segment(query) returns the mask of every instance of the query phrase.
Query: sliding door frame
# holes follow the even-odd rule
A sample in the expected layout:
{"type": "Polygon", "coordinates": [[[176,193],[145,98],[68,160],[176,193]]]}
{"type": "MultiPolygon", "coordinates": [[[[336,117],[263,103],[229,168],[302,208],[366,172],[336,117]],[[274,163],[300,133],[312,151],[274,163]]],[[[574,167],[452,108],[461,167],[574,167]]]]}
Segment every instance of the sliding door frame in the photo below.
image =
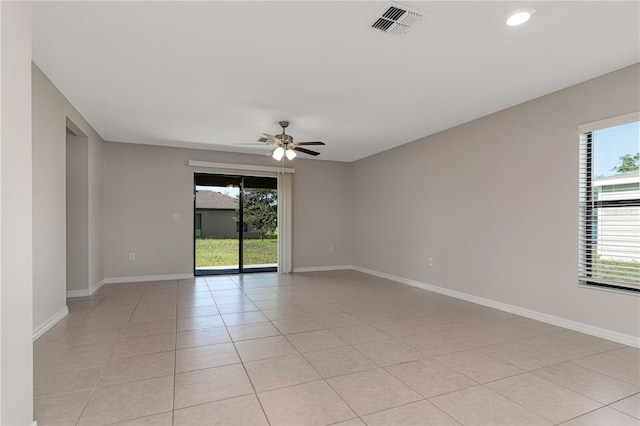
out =
{"type": "MultiPolygon", "coordinates": [[[[247,177],[270,177],[277,178],[278,202],[278,215],[277,219],[278,235],[278,260],[277,273],[282,274],[291,273],[293,269],[292,256],[292,176],[296,169],[291,168],[223,163],[208,162],[196,160],[189,160],[188,165],[195,168],[194,173],[194,190],[195,188],[195,173],[247,177]]],[[[193,263],[195,272],[195,193],[194,196],[194,228],[193,232],[194,244],[193,263]]],[[[257,267],[256,270],[249,272],[261,272],[257,267]]]]}

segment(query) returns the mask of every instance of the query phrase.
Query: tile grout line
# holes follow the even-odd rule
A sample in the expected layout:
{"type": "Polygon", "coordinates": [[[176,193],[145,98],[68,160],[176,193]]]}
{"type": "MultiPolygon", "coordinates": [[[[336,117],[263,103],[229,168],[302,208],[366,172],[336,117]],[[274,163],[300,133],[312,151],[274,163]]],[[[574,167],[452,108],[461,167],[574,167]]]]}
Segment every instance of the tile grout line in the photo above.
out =
{"type": "Polygon", "coordinates": [[[586,415],[594,412],[600,410],[605,407],[610,408],[630,417],[635,418],[634,416],[631,416],[618,410],[617,410],[613,407],[609,407],[609,405],[603,405],[603,406],[595,408],[584,413],[578,415],[569,419],[563,421],[560,424],[573,420],[586,415]]]}
{"type": "Polygon", "coordinates": [[[618,400],[606,405],[606,407],[607,407],[625,415],[638,419],[640,422],[640,417],[635,417],[637,416],[627,413],[626,413],[617,408],[612,406],[612,405],[631,397],[635,396],[640,394],[640,392],[638,392],[618,400]]]}
{"type": "MultiPolygon", "coordinates": [[[[321,379],[317,381],[307,382],[302,384],[318,382],[320,381],[325,383],[332,391],[355,415],[354,419],[356,418],[364,423],[360,415],[356,412],[354,408],[350,406],[339,393],[335,390],[324,376],[309,362],[304,353],[299,350],[286,336],[288,335],[282,334],[289,343],[316,373],[321,379]]],[[[291,303],[299,309],[304,310],[299,306],[295,305],[292,301],[291,303]]],[[[350,420],[351,419],[347,419],[336,422],[337,423],[350,420]]],[[[347,345],[344,347],[353,347],[353,345],[347,345]]],[[[300,384],[296,385],[288,386],[288,387],[292,387],[300,385],[300,384]]],[[[325,330],[329,330],[328,328],[324,328],[325,330]]],[[[336,336],[342,340],[337,334],[336,336]]],[[[282,389],[287,387],[277,388],[282,389]]],[[[290,333],[293,334],[299,334],[297,333],[290,333]]]]}
{"type": "MultiPolygon", "coordinates": [[[[222,317],[226,332],[228,334],[237,356],[243,368],[243,370],[252,388],[254,397],[257,400],[264,417],[266,420],[268,425],[271,425],[271,422],[268,417],[264,407],[257,393],[253,382],[239,353],[234,341],[229,332],[228,327],[223,317],[222,317]]],[[[213,295],[212,291],[211,294],[217,309],[219,312],[218,304],[213,295]]],[[[241,290],[240,288],[241,293],[245,293],[241,290]]]]}
{"type": "MultiPolygon", "coordinates": [[[[309,363],[307,359],[301,351],[288,339],[286,334],[285,334],[267,317],[270,323],[279,331],[281,336],[283,336],[288,343],[295,349],[298,355],[302,357],[305,361],[318,376],[321,380],[315,380],[298,384],[280,387],[278,388],[265,391],[266,392],[272,391],[289,388],[306,384],[311,383],[320,382],[324,382],[334,393],[345,405],[347,407],[357,416],[355,418],[361,419],[355,411],[331,386],[327,381],[315,368],[311,363],[309,363]]],[[[255,360],[251,362],[261,361],[271,359],[281,358],[290,355],[285,355],[278,357],[267,358],[260,360],[255,360]]],[[[259,397],[258,398],[256,392],[256,396],[264,412],[264,407],[263,407],[259,397]]],[[[289,302],[297,308],[302,309],[293,303],[294,302],[289,302]]],[[[251,382],[250,377],[247,372],[245,366],[245,371],[251,382]]],[[[293,334],[306,333],[304,332],[300,332],[298,333],[290,333],[293,334]]],[[[243,365],[244,367],[244,362],[241,358],[243,365]]],[[[261,309],[260,311],[264,315],[261,309]]],[[[341,419],[338,423],[342,421],[341,419]]],[[[327,328],[324,329],[328,330],[327,328]]],[[[234,344],[235,347],[235,341],[234,344]]],[[[266,411],[265,414],[266,417],[266,411]]]]}
{"type": "MultiPolygon", "coordinates": [[[[98,385],[104,374],[106,367],[113,356],[115,349],[110,352],[110,354],[103,366],[100,375],[98,379],[95,383],[86,402],[85,403],[75,424],[78,425],[87,408],[89,405],[89,403],[96,392],[98,388],[98,385]]],[[[128,325],[130,320],[138,306],[141,298],[140,296],[133,311],[129,316],[129,318],[122,331],[124,333],[128,325]]],[[[119,336],[114,345],[116,345],[121,340],[122,336],[119,336]]],[[[108,295],[106,295],[105,298],[106,299],[108,295]]],[[[146,290],[147,285],[145,285],[146,290]]]]}
{"type": "MultiPolygon", "coordinates": [[[[540,414],[539,414],[515,401],[514,401],[499,393],[487,387],[483,384],[479,384],[478,386],[473,386],[472,388],[482,387],[488,391],[494,393],[499,396],[506,399],[524,410],[536,416],[548,421],[553,425],[556,425],[557,423],[540,414]]],[[[436,402],[430,401],[443,395],[438,395],[426,400],[451,417],[458,421],[455,417],[444,409],[439,406],[436,402]]],[[[450,394],[458,391],[454,391],[449,393],[450,394]]],[[[471,389],[470,387],[465,389],[471,389]]]]}

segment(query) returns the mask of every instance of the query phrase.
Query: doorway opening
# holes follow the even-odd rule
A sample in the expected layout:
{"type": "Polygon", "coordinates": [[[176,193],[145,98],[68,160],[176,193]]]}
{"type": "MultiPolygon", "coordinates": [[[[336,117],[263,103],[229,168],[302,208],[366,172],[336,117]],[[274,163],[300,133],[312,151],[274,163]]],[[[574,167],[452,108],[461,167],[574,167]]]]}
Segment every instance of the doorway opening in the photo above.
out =
{"type": "Polygon", "coordinates": [[[194,273],[198,276],[204,275],[277,271],[278,261],[278,201],[277,178],[195,173],[194,178],[194,273]]]}
{"type": "Polygon", "coordinates": [[[90,288],[89,267],[89,194],[88,137],[73,123],[67,118],[66,139],[66,220],[66,293],[70,294],[86,292],[90,288]]]}

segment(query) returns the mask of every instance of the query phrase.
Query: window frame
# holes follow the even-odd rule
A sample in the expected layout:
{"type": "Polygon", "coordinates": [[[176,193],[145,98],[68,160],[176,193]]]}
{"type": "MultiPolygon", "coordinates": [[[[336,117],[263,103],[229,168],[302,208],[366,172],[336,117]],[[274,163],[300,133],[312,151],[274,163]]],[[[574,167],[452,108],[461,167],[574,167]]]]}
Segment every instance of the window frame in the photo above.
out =
{"type": "Polygon", "coordinates": [[[640,121],[640,111],[587,124],[578,127],[579,144],[580,148],[579,155],[579,182],[578,229],[579,233],[578,240],[578,284],[582,287],[594,289],[609,290],[640,296],[640,285],[622,282],[596,277],[589,279],[592,267],[594,240],[597,245],[597,225],[595,212],[601,209],[620,207],[640,207],[640,198],[616,200],[594,200],[593,151],[593,132],[599,130],[640,121]],[[585,184],[581,183],[584,178],[585,184]]]}

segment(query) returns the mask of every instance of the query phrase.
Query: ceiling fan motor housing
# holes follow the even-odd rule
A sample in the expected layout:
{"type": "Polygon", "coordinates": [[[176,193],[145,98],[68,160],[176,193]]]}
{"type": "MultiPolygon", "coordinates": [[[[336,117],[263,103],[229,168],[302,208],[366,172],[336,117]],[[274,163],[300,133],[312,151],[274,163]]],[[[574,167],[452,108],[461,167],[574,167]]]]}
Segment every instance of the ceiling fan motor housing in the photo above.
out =
{"type": "Polygon", "coordinates": [[[284,144],[289,144],[293,143],[293,137],[289,135],[283,133],[275,136],[278,139],[284,144]]]}

